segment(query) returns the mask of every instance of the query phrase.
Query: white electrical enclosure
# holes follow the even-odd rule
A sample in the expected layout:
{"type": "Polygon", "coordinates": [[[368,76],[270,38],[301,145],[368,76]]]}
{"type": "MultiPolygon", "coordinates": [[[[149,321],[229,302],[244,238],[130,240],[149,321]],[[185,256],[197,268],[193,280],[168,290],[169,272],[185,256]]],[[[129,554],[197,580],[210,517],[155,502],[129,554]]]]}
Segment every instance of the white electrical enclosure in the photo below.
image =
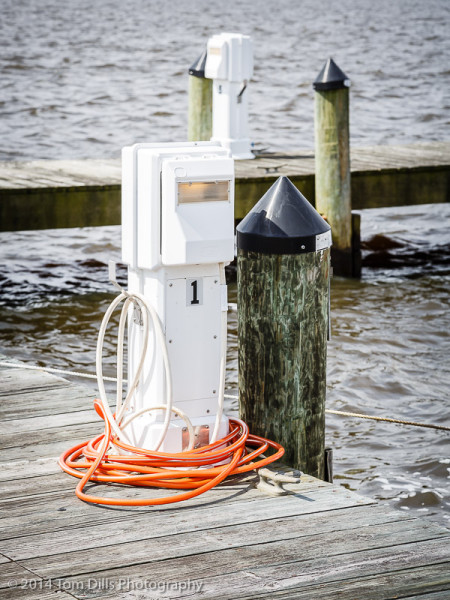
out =
{"type": "Polygon", "coordinates": [[[251,37],[235,33],[222,33],[209,38],[207,45],[207,57],[205,67],[205,77],[213,80],[213,141],[218,141],[231,150],[233,158],[240,159],[254,158],[249,137],[248,118],[248,85],[253,73],[253,54],[251,37]]]}
{"type": "MultiPolygon", "coordinates": [[[[234,259],[234,164],[228,150],[219,144],[210,142],[175,144],[140,144],[123,149],[122,222],[122,258],[129,266],[128,292],[142,294],[156,310],[164,331],[172,375],[173,406],[183,411],[191,421],[196,433],[196,445],[208,444],[216,422],[217,404],[221,391],[221,372],[226,344],[226,320],[227,302],[226,287],[223,274],[225,265],[234,259]]],[[[163,404],[167,390],[162,357],[152,330],[141,379],[129,407],[127,419],[141,410],[163,404]]],[[[127,427],[126,432],[134,445],[151,450],[155,448],[163,427],[165,411],[158,409],[139,416],[127,427]]],[[[128,382],[132,381],[140,359],[144,336],[142,317],[132,309],[128,334],[128,382]]],[[[174,413],[159,452],[180,452],[187,449],[189,442],[186,423],[174,413]]],[[[228,434],[228,419],[222,415],[217,440],[228,434]]]]}

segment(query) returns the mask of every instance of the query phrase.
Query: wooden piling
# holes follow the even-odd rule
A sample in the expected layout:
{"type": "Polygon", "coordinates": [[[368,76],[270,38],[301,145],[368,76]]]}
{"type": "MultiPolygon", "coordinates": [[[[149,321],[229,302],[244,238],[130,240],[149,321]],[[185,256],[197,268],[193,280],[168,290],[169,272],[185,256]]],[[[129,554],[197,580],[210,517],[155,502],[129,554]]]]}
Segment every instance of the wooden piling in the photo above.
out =
{"type": "Polygon", "coordinates": [[[361,214],[356,212],[351,212],[352,234],[352,277],[357,278],[361,278],[362,268],[361,241],[361,214]]]}
{"type": "Polygon", "coordinates": [[[336,275],[353,276],[352,241],[351,193],[349,130],[349,80],[330,57],[326,63],[313,85],[315,92],[315,205],[320,214],[326,217],[331,226],[333,235],[332,263],[336,275]]]}
{"type": "Polygon", "coordinates": [[[307,473],[324,479],[324,443],[326,376],[326,354],[331,234],[329,226],[295,187],[287,177],[280,177],[246,217],[237,227],[239,375],[239,403],[241,416],[249,425],[251,432],[276,440],[285,447],[285,462],[307,473]]]}
{"type": "Polygon", "coordinates": [[[189,68],[188,131],[188,141],[209,141],[212,135],[212,80],[205,78],[206,49],[193,65],[189,68]]]}

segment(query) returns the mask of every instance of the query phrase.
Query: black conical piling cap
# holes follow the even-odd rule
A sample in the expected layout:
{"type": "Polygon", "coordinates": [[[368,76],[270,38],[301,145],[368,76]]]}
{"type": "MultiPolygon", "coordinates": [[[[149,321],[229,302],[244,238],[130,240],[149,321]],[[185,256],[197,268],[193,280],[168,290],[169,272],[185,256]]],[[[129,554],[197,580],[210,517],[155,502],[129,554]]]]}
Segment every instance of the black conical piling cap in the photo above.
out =
{"type": "Polygon", "coordinates": [[[346,75],[337,65],[332,58],[329,58],[323,67],[313,84],[314,90],[321,91],[325,91],[350,87],[350,81],[346,75]]]}
{"type": "Polygon", "coordinates": [[[237,227],[237,245],[238,249],[269,254],[299,254],[314,251],[331,246],[331,229],[329,225],[286,176],[281,176],[272,186],[240,223],[237,227]]]}
{"type": "Polygon", "coordinates": [[[191,75],[200,78],[205,78],[205,67],[207,55],[207,48],[203,52],[191,66],[189,69],[189,75],[191,75]]]}

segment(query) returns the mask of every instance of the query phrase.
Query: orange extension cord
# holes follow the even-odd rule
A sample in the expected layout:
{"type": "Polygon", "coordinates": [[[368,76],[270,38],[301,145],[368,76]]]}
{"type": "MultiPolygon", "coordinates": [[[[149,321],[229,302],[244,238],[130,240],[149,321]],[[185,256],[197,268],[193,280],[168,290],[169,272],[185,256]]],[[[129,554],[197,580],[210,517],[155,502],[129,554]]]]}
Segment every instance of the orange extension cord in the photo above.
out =
{"type": "Polygon", "coordinates": [[[105,420],[105,431],[99,436],[70,448],[59,457],[59,465],[67,473],[81,480],[76,489],[76,494],[81,500],[97,504],[127,506],[161,505],[178,502],[200,495],[222,482],[228,476],[243,473],[260,468],[277,460],[284,454],[284,448],[275,442],[250,434],[247,424],[238,419],[230,418],[230,432],[226,437],[211,444],[194,450],[173,454],[150,451],[125,444],[112,435],[110,422],[104,416],[100,401],[96,400],[94,404],[96,411],[105,420]],[[111,498],[87,495],[83,490],[89,481],[104,483],[112,483],[143,487],[153,487],[189,490],[175,495],[158,498],[143,499],[111,498]],[[124,455],[106,454],[110,443],[129,453],[124,455]],[[274,449],[276,453],[258,460],[256,459],[270,448],[274,449]],[[247,450],[248,446],[256,448],[251,451],[247,450]],[[224,461],[230,462],[216,466],[224,461]]]}

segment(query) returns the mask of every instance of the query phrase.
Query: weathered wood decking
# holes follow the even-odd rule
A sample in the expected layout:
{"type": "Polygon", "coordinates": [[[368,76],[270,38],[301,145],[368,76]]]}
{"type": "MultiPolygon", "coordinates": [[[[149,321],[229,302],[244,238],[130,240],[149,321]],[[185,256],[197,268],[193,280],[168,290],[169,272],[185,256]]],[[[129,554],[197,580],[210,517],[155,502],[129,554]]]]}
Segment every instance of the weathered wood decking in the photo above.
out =
{"type": "MultiPolygon", "coordinates": [[[[4,231],[66,227],[108,225],[120,224],[120,194],[121,168],[119,159],[105,160],[41,160],[29,162],[0,162],[0,230],[4,231]]],[[[352,185],[352,209],[419,204],[450,201],[450,141],[398,146],[377,146],[351,149],[352,185]]],[[[314,153],[308,149],[292,153],[262,153],[254,160],[236,161],[236,219],[241,219],[268,189],[279,175],[288,175],[309,201],[314,202],[314,153]]]]}
{"type": "MultiPolygon", "coordinates": [[[[336,486],[304,476],[301,483],[287,486],[292,493],[281,497],[268,497],[255,488],[257,476],[235,478],[195,500],[162,508],[107,508],[84,504],[74,496],[75,480],[59,470],[56,461],[60,452],[77,442],[89,438],[101,430],[101,423],[92,407],[93,394],[82,387],[42,372],[0,368],[0,412],[3,426],[0,451],[2,523],[0,549],[0,597],[4,599],[41,599],[100,598],[104,600],[127,598],[253,599],[257,598],[298,599],[374,599],[402,598],[430,600],[450,597],[450,531],[427,521],[419,520],[336,486]]],[[[139,496],[146,490],[122,489],[120,495],[139,496]]],[[[117,494],[116,490],[107,487],[103,494],[117,494]]]]}

